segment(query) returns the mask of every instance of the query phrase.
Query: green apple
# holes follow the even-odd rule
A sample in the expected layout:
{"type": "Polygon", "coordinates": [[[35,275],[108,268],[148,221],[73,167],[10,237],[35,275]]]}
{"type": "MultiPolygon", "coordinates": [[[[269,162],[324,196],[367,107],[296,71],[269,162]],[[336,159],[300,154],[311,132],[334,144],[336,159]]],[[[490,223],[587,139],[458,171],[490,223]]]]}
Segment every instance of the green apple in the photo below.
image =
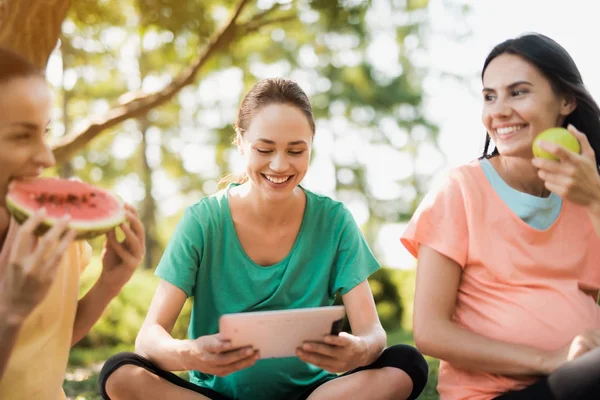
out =
{"type": "Polygon", "coordinates": [[[554,127],[546,130],[537,135],[533,143],[533,153],[535,157],[559,161],[559,158],[548,152],[542,149],[538,145],[538,141],[541,140],[554,143],[562,146],[568,150],[576,153],[580,153],[580,145],[576,137],[566,129],[561,127],[554,127]]]}

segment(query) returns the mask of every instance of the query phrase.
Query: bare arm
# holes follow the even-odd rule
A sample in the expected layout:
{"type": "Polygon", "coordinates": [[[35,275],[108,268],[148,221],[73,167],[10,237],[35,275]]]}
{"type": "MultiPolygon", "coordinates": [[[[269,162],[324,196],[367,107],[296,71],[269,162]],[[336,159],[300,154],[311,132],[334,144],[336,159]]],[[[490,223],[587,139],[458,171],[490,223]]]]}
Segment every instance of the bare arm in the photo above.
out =
{"type": "Polygon", "coordinates": [[[561,364],[561,355],[548,353],[541,350],[526,346],[496,341],[474,333],[452,322],[462,270],[456,262],[425,245],[421,245],[419,251],[414,314],[414,335],[416,345],[423,353],[446,361],[461,368],[505,375],[527,375],[548,374],[561,364]]]}
{"type": "Polygon", "coordinates": [[[129,281],[145,252],[144,228],[135,209],[126,203],[125,207],[127,222],[120,225],[125,237],[122,243],[117,241],[115,230],[108,232],[102,256],[102,272],[98,280],[85,296],[78,303],[77,311],[73,329],[72,346],[86,335],[101,316],[103,312],[113,298],[118,295],[124,285],[129,281]]]}
{"type": "Polygon", "coordinates": [[[385,347],[387,338],[385,331],[381,325],[377,312],[372,293],[368,281],[365,280],[344,295],[342,297],[353,334],[362,340],[367,347],[366,358],[361,362],[361,366],[368,365],[375,361],[379,356],[385,347]]]}
{"type": "Polygon", "coordinates": [[[119,292],[115,293],[102,285],[102,283],[99,279],[94,285],[78,303],[75,321],[74,323],[71,346],[73,346],[84,337],[98,320],[110,302],[119,292]]]}
{"type": "Polygon", "coordinates": [[[138,353],[151,360],[161,368],[168,371],[180,371],[187,370],[182,353],[188,350],[187,340],[175,340],[171,335],[172,330],[187,298],[185,292],[168,282],[161,280],[152,301],[145,320],[136,339],[135,348],[138,353]]]}

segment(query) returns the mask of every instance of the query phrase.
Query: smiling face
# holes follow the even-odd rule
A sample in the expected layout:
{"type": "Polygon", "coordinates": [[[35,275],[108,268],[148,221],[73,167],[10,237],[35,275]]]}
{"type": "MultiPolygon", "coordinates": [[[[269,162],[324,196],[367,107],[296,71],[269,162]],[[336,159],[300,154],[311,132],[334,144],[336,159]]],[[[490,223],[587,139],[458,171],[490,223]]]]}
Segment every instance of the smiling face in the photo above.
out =
{"type": "Polygon", "coordinates": [[[558,95],[554,92],[549,81],[530,63],[519,56],[510,54],[502,54],[491,61],[483,75],[483,91],[484,103],[482,115],[482,121],[501,155],[526,158],[532,158],[532,144],[535,137],[544,130],[552,127],[561,126],[565,119],[575,108],[574,101],[558,95]]]}
{"type": "Polygon", "coordinates": [[[260,109],[252,118],[247,130],[238,135],[238,146],[246,161],[246,172],[254,188],[258,189],[262,195],[272,200],[281,200],[287,198],[300,183],[306,174],[310,159],[313,132],[308,120],[304,113],[296,107],[284,104],[273,104],[260,109]]]}
{"type": "Polygon", "coordinates": [[[49,88],[42,78],[35,76],[31,77],[16,78],[6,82],[0,83],[0,163],[2,167],[0,171],[0,204],[4,206],[4,200],[10,180],[36,177],[40,175],[44,168],[51,167],[56,162],[46,140],[46,129],[50,119],[51,109],[51,94],[49,88]]]}

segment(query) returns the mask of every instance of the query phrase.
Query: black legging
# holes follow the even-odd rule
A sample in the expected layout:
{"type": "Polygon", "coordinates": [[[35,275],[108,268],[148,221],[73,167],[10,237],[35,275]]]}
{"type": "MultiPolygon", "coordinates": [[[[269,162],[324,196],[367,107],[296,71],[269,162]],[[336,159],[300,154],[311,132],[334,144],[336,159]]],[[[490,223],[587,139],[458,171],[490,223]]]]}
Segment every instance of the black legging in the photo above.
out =
{"type": "MultiPolygon", "coordinates": [[[[428,366],[423,356],[413,347],[406,345],[396,345],[385,349],[378,359],[370,365],[347,372],[341,376],[348,375],[362,370],[375,369],[386,367],[393,367],[403,370],[413,380],[413,389],[408,400],[415,400],[423,390],[427,382],[428,374],[428,366]]],[[[227,397],[213,390],[196,385],[170,372],[165,371],[157,367],[148,360],[134,353],[120,353],[107,360],[102,369],[98,378],[102,399],[111,400],[106,391],[106,383],[112,373],[124,365],[133,365],[143,368],[173,384],[203,395],[213,400],[232,400],[227,397]]],[[[309,387],[296,398],[296,400],[304,400],[321,385],[329,381],[325,380],[309,387]]]]}
{"type": "Polygon", "coordinates": [[[566,364],[549,375],[542,378],[532,385],[521,390],[505,393],[494,400],[600,400],[600,347],[589,352],[566,364]]]}

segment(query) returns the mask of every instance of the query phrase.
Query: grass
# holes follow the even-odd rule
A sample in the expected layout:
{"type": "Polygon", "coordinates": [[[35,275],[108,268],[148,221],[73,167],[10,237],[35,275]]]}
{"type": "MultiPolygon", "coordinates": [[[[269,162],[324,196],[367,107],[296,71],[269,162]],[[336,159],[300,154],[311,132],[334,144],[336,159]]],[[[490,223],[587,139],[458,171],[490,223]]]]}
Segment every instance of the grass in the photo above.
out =
{"type": "MultiPolygon", "coordinates": [[[[116,353],[122,351],[131,351],[130,347],[121,345],[117,347],[108,347],[93,349],[94,350],[76,348],[71,352],[69,362],[69,370],[63,387],[69,399],[78,400],[101,400],[97,385],[98,371],[102,364],[107,358],[116,353]]],[[[435,389],[437,382],[438,361],[427,357],[427,359],[430,368],[429,381],[427,387],[419,398],[421,400],[437,400],[439,398],[435,389]]],[[[412,334],[406,331],[400,330],[388,333],[388,345],[401,343],[414,345],[412,334]]]]}

